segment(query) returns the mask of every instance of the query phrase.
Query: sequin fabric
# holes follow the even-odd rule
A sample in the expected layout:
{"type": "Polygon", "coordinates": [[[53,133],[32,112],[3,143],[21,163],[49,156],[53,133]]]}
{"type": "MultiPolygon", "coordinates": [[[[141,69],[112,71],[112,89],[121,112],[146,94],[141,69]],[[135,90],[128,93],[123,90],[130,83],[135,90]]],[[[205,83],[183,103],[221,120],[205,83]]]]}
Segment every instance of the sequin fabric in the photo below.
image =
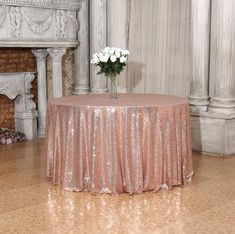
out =
{"type": "Polygon", "coordinates": [[[151,190],[156,191],[162,188],[169,189],[176,185],[181,185],[190,182],[193,174],[192,163],[191,133],[190,126],[189,106],[186,98],[153,94],[119,94],[118,99],[111,99],[108,94],[91,94],[87,95],[57,98],[48,102],[46,126],[46,141],[47,175],[51,180],[53,185],[58,185],[67,190],[78,191],[89,191],[93,194],[99,194],[106,193],[117,194],[125,192],[133,194],[151,190]]]}

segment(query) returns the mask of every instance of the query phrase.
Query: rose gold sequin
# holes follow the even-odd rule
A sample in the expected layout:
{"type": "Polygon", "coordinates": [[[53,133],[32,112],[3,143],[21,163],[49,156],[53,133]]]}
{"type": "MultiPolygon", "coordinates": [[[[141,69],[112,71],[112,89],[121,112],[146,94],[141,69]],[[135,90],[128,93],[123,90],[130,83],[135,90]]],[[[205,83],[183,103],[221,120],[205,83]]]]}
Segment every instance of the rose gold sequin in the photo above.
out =
{"type": "Polygon", "coordinates": [[[185,184],[192,179],[192,155],[189,110],[187,99],[178,97],[153,94],[119,94],[118,99],[110,99],[109,94],[91,94],[89,95],[64,97],[51,100],[48,104],[47,114],[46,133],[47,176],[51,178],[53,185],[58,185],[67,190],[80,191],[89,191],[95,194],[109,193],[113,194],[127,192],[131,194],[149,190],[156,191],[161,188],[170,188],[175,185],[185,184]]]}

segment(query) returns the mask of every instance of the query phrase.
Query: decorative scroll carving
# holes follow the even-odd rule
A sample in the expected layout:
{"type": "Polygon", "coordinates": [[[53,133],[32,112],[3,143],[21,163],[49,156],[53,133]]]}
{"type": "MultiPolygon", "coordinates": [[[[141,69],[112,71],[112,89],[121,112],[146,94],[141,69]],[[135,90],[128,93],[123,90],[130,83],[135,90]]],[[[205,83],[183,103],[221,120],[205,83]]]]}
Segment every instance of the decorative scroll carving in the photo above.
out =
{"type": "MultiPolygon", "coordinates": [[[[47,50],[45,49],[35,49],[33,50],[32,51],[32,52],[35,56],[37,61],[45,61],[48,54],[47,50]]],[[[41,69],[38,69],[38,73],[39,71],[41,69]]]]}
{"type": "Polygon", "coordinates": [[[28,113],[33,113],[33,114],[37,113],[36,109],[36,105],[34,101],[33,100],[34,95],[30,94],[26,94],[28,95],[25,95],[25,108],[26,106],[25,112],[28,113]]]}
{"type": "Polygon", "coordinates": [[[0,7],[0,29],[3,24],[6,18],[7,12],[7,11],[6,7],[2,7],[1,9],[0,7]]]}
{"type": "Polygon", "coordinates": [[[22,21],[22,17],[20,12],[20,8],[18,7],[11,7],[10,10],[10,16],[11,32],[11,36],[14,37],[19,38],[23,35],[22,34],[20,30],[21,23],[22,21]]]}
{"type": "Polygon", "coordinates": [[[20,6],[33,7],[47,8],[56,9],[63,9],[74,10],[78,10],[80,7],[80,3],[82,0],[42,0],[0,0],[0,5],[20,6]]]}
{"type": "MultiPolygon", "coordinates": [[[[36,7],[32,4],[31,7],[20,5],[21,1],[17,1],[20,3],[18,5],[10,4],[13,1],[8,0],[6,5],[3,6],[1,0],[0,1],[0,27],[1,31],[0,36],[0,47],[20,47],[43,48],[48,47],[46,48],[57,47],[61,48],[68,47],[76,47],[78,44],[77,35],[78,27],[78,23],[76,19],[76,10],[70,10],[50,7],[44,9],[36,7]]],[[[54,0],[50,0],[51,4],[54,4],[54,0]]],[[[76,1],[80,2],[83,0],[78,0],[76,1]]],[[[39,2],[44,2],[40,0],[39,2]]]]}
{"type": "Polygon", "coordinates": [[[12,87],[12,85],[10,83],[0,82],[0,94],[5,94],[11,91],[12,87]]]}
{"type": "Polygon", "coordinates": [[[35,21],[29,16],[25,13],[24,12],[24,17],[28,25],[31,30],[32,31],[37,34],[44,34],[49,28],[51,24],[52,20],[52,16],[51,16],[47,19],[44,21],[39,22],[39,21],[37,22],[35,21]]]}
{"type": "Polygon", "coordinates": [[[4,73],[0,73],[0,79],[2,80],[0,83],[0,94],[4,94],[5,95],[11,99],[15,99],[20,93],[21,97],[17,99],[19,100],[19,99],[24,103],[23,105],[19,105],[19,109],[18,107],[16,107],[18,113],[20,108],[24,113],[36,113],[36,105],[33,99],[34,96],[30,93],[31,87],[32,89],[32,82],[35,78],[35,77],[33,73],[12,73],[12,76],[9,72],[4,75],[4,73]],[[7,79],[11,81],[9,82],[3,81],[7,79]]]}
{"type": "Polygon", "coordinates": [[[64,39],[62,38],[66,38],[66,32],[65,27],[67,23],[67,18],[64,10],[57,10],[56,13],[56,34],[57,38],[64,39]]]}
{"type": "Polygon", "coordinates": [[[63,55],[66,53],[66,49],[64,48],[50,48],[47,50],[53,61],[54,62],[58,62],[59,64],[62,60],[63,55]]]}
{"type": "Polygon", "coordinates": [[[21,94],[22,96],[27,95],[31,95],[30,92],[30,91],[32,87],[31,83],[35,78],[35,77],[34,73],[0,73],[0,94],[4,94],[5,95],[11,99],[14,99],[17,95],[21,94]]]}
{"type": "Polygon", "coordinates": [[[31,82],[35,79],[35,75],[32,73],[26,73],[25,76],[25,93],[28,94],[29,94],[32,87],[32,86],[31,82]]]}

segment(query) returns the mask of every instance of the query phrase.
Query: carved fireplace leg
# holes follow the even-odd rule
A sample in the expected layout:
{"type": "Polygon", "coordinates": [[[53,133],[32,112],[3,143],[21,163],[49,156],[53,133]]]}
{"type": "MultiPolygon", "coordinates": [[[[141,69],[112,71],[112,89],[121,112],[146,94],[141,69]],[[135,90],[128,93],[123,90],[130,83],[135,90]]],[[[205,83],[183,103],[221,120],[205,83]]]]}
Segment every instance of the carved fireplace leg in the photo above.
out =
{"type": "Polygon", "coordinates": [[[38,113],[39,117],[38,122],[39,126],[38,127],[38,137],[44,137],[45,133],[45,124],[46,116],[47,96],[46,77],[46,58],[48,54],[47,50],[45,49],[40,49],[36,50],[32,50],[32,51],[35,56],[37,61],[38,83],[38,113]]]}
{"type": "Polygon", "coordinates": [[[53,88],[53,97],[62,97],[63,95],[62,76],[62,58],[65,53],[66,53],[66,49],[64,48],[51,48],[47,50],[52,59],[52,64],[53,88]]]}
{"type": "Polygon", "coordinates": [[[37,137],[37,119],[38,115],[36,109],[36,105],[34,101],[32,100],[33,96],[34,95],[30,94],[30,90],[32,87],[31,82],[35,79],[34,74],[30,73],[25,73],[24,76],[24,90],[21,94],[17,96],[14,103],[15,109],[14,118],[15,116],[15,126],[16,130],[23,132],[24,132],[28,140],[31,140],[37,137]]]}

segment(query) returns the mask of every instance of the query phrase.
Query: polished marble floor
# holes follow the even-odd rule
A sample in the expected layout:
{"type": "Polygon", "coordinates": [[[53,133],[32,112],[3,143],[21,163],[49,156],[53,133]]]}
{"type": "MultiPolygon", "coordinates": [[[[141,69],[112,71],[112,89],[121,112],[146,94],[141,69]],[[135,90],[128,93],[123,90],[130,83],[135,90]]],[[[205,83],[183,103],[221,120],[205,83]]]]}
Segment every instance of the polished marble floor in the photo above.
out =
{"type": "Polygon", "coordinates": [[[49,233],[64,234],[62,233],[76,234],[85,233],[90,234],[94,233],[115,234],[137,233],[182,234],[186,233],[197,234],[235,233],[235,157],[214,157],[202,155],[197,153],[193,154],[195,176],[191,185],[184,187],[177,187],[170,191],[162,190],[156,193],[149,192],[132,196],[124,194],[117,196],[104,195],[100,196],[93,196],[88,193],[78,193],[62,191],[56,187],[51,186],[49,181],[45,178],[44,149],[44,140],[35,140],[24,143],[0,146],[0,233],[16,233],[29,234],[40,233],[45,234],[49,233]]]}

